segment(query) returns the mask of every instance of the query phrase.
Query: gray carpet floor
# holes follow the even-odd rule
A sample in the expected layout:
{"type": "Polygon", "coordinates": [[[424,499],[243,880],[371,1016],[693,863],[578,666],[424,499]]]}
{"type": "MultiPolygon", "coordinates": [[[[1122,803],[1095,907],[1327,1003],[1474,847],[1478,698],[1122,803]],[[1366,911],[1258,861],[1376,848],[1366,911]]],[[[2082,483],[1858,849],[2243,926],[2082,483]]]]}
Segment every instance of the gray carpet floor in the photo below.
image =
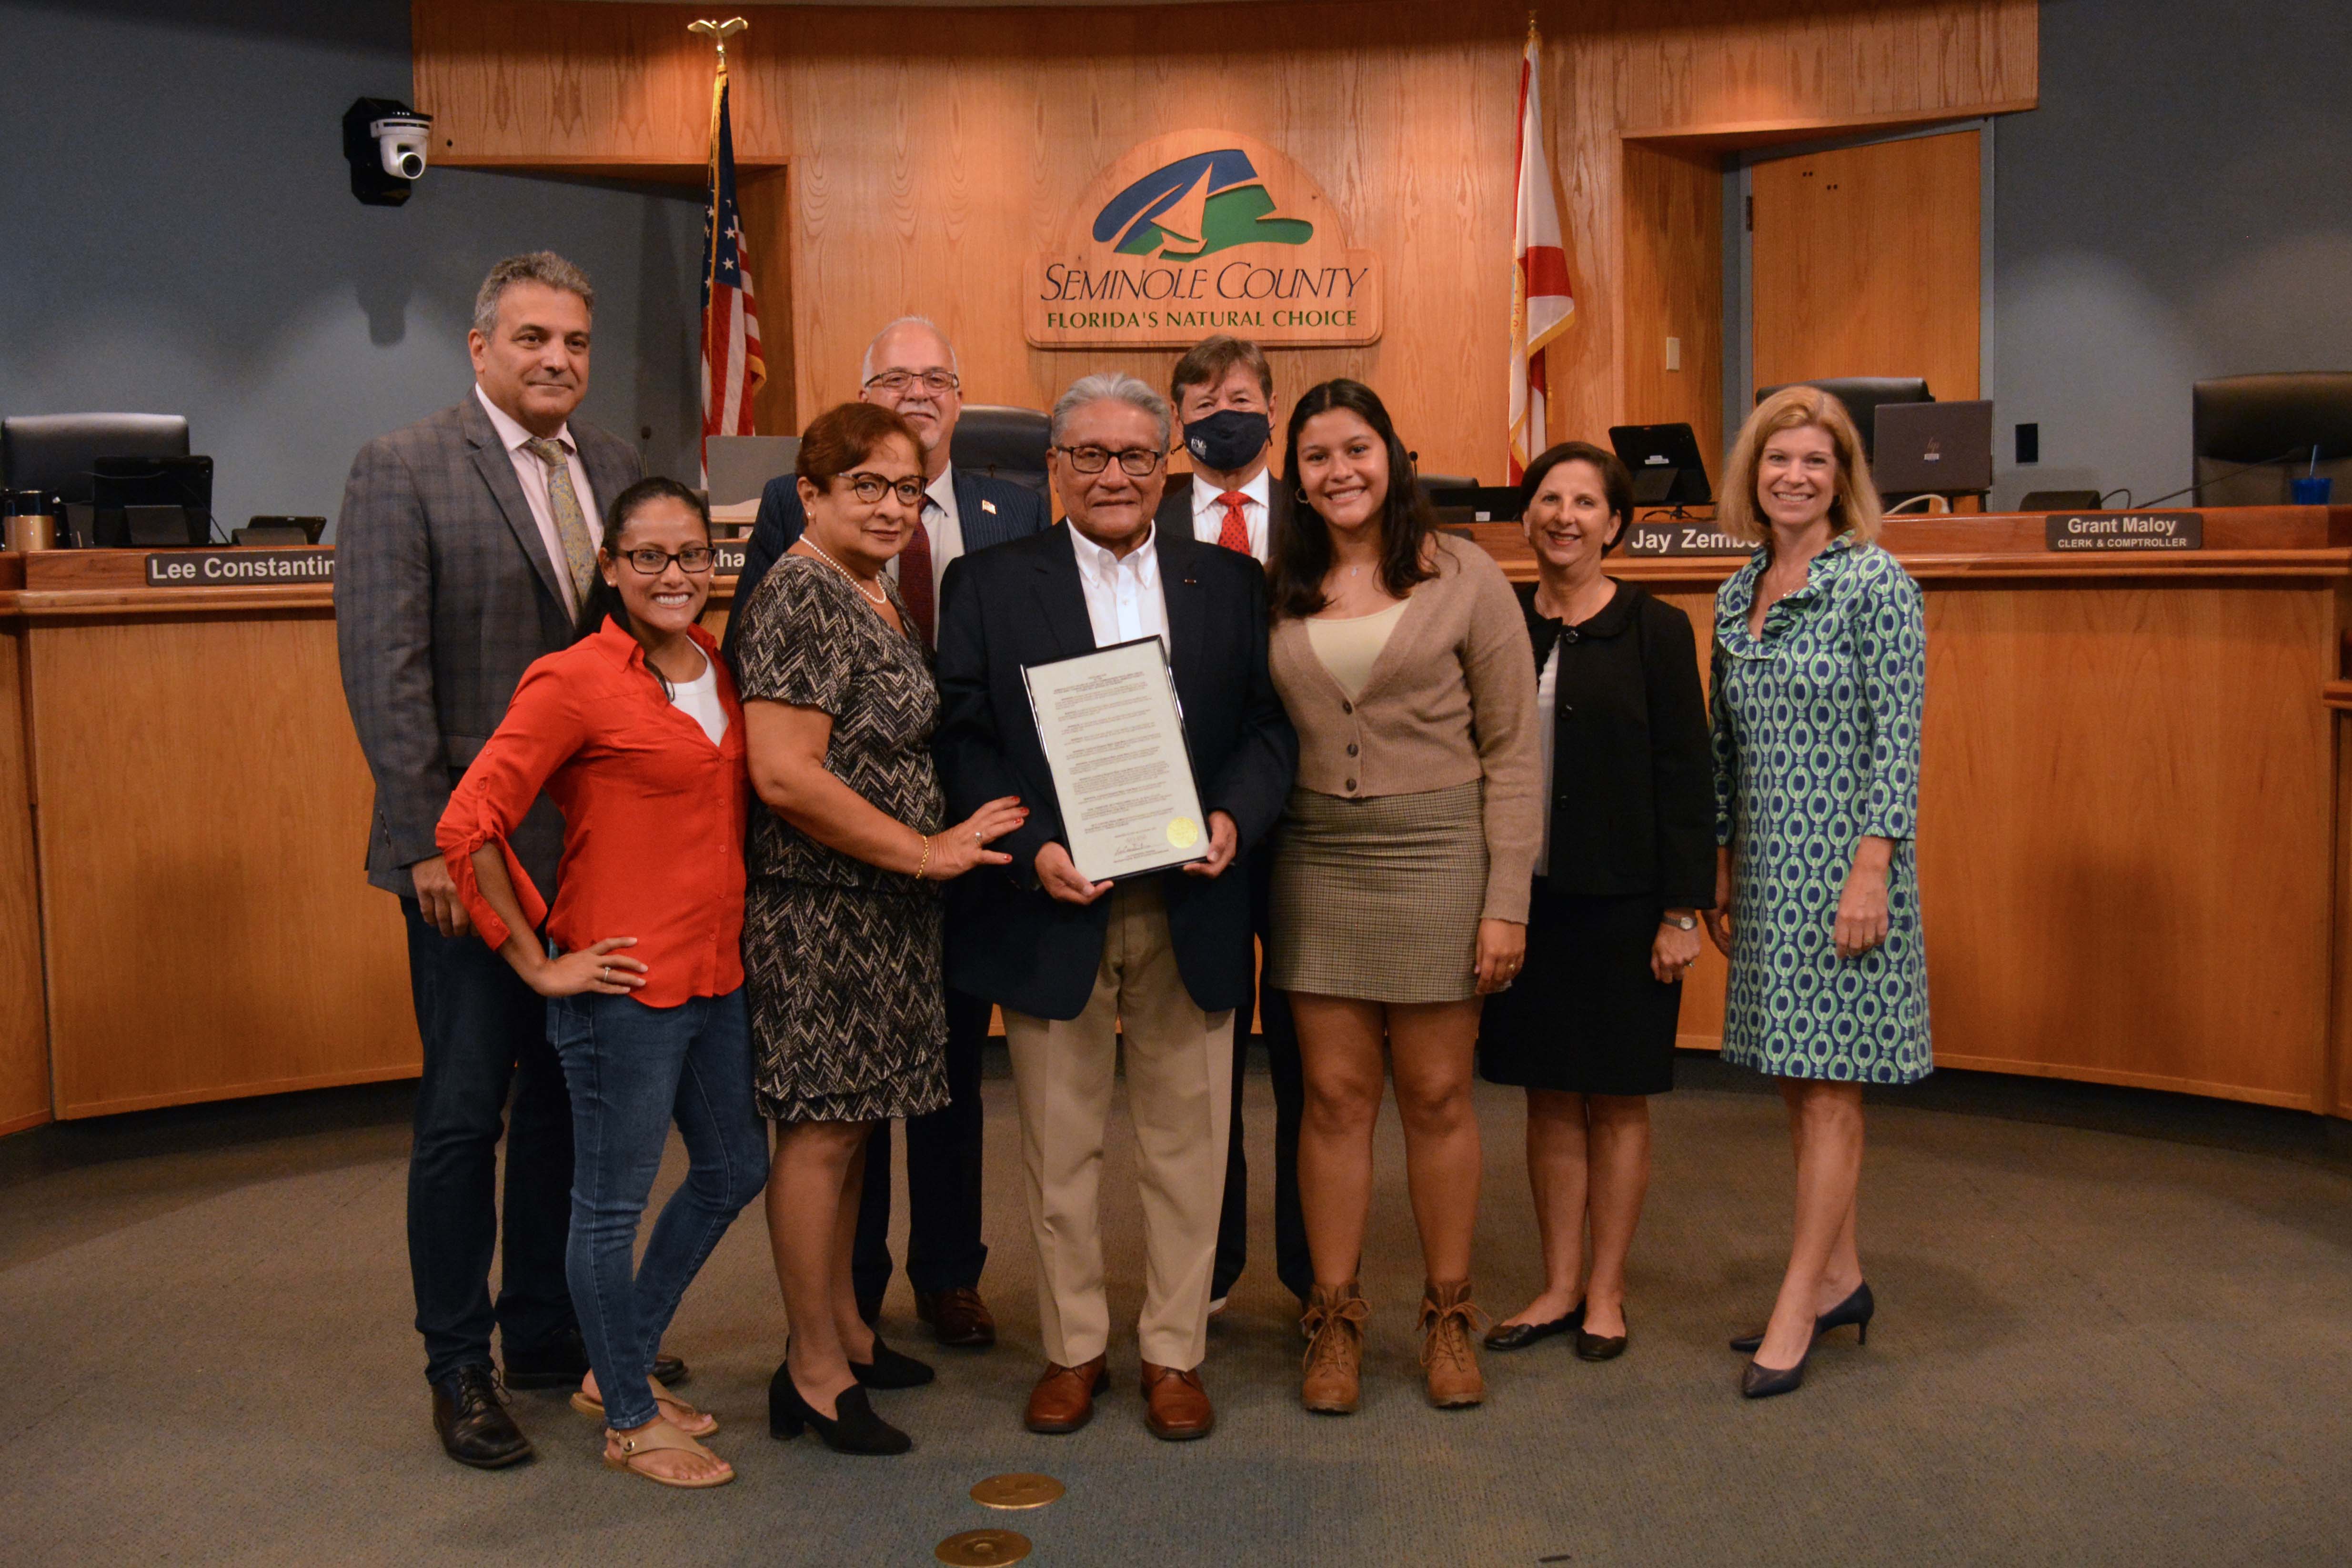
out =
{"type": "MultiPolygon", "coordinates": [[[[1003,1333],[993,1352],[928,1351],[901,1282],[886,1310],[893,1342],[938,1362],[937,1384],[877,1399],[919,1442],[904,1459],[855,1459],[765,1436],[762,1391],[784,1337],[761,1222],[747,1213],[716,1255],[670,1335],[742,1479],[716,1493],[673,1493],[601,1468],[594,1426],[551,1393],[516,1396],[537,1462],[490,1475],[451,1465],[431,1438],[403,1250],[404,1090],[397,1086],[43,1129],[0,1143],[0,1558],[10,1562],[924,1563],[950,1533],[994,1525],[1027,1533],[1038,1565],[1232,1562],[1256,1564],[2338,1563],[2352,1549],[2352,1158],[2315,1119],[2068,1086],[1946,1077],[1873,1102],[1862,1242],[1881,1313],[1866,1349],[1841,1332],[1793,1398],[1745,1404],[1725,1336],[1761,1321],[1785,1246],[1790,1177],[1779,1102],[1708,1060],[1657,1105],[1656,1174],[1633,1266],[1629,1354],[1590,1366],[1559,1342],[1486,1361],[1491,1402],[1474,1412],[1435,1413],[1419,1398],[1412,1321],[1420,1283],[1393,1114],[1384,1119],[1366,1287],[1373,1304],[1364,1410],[1350,1419],[1310,1418],[1296,1404],[1298,1341],[1291,1303],[1267,1268],[1270,1100],[1263,1073],[1249,1079],[1258,1258],[1213,1335],[1206,1377],[1220,1419],[1208,1441],[1163,1446],[1145,1433],[1132,1382],[1141,1259],[1124,1123],[1109,1168],[1114,1391],[1075,1437],[1029,1436],[1018,1415],[1038,1361],[1033,1263],[1021,1216],[1011,1083],[989,1079],[989,1293],[1003,1333]],[[1050,1472],[1069,1492],[1046,1510],[998,1515],[967,1499],[973,1481],[1011,1469],[1050,1472]]],[[[1478,1296],[1499,1317],[1526,1300],[1539,1278],[1514,1094],[1481,1088],[1487,1163],[1478,1296]]]]}

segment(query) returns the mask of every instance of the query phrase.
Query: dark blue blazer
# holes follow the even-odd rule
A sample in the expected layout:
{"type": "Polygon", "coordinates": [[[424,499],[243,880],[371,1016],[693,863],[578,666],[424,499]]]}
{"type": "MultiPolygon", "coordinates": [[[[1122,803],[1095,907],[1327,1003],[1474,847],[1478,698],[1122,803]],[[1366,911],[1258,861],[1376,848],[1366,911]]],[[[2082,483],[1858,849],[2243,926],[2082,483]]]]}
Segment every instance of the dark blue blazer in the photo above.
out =
{"type": "MultiPolygon", "coordinates": [[[[1045,531],[1051,524],[1044,497],[1018,483],[950,468],[965,554],[1045,531]]],[[[737,581],[721,650],[732,668],[736,664],[740,612],[770,568],[802,536],[806,518],[797,493],[795,476],[787,473],[765,485],[744,565],[737,581]]]]}
{"type": "MultiPolygon", "coordinates": [[[[1013,856],[1010,867],[977,869],[950,884],[946,949],[949,985],[1036,1017],[1068,1020],[1082,1013],[1094,986],[1108,929],[1109,897],[1082,908],[1055,901],[1035,884],[1034,856],[1048,840],[1066,841],[1021,667],[1092,651],[1096,644],[1066,523],[1013,543],[959,559],[944,577],[938,660],[941,710],[933,745],[953,823],[992,799],[1015,795],[1032,809],[1024,825],[992,846],[1013,856]]],[[[1297,740],[1269,676],[1267,598],[1264,574],[1253,559],[1162,527],[1156,541],[1175,679],[1202,808],[1234,817],[1244,854],[1265,839],[1279,820],[1297,768],[1297,740]]],[[[1174,870],[1160,873],[1179,972],[1194,1003],[1211,1013],[1249,1005],[1254,983],[1249,877],[1239,855],[1223,875],[1210,880],[1174,870]]]]}

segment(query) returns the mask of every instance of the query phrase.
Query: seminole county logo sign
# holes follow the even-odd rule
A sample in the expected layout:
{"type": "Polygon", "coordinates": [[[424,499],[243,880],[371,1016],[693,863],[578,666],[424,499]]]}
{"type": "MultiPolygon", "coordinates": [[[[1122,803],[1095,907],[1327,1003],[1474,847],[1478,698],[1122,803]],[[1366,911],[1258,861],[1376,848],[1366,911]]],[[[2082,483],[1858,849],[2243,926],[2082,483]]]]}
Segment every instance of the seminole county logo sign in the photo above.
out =
{"type": "Polygon", "coordinates": [[[1229,132],[1192,131],[1165,135],[1138,146],[1099,175],[1072,210],[1058,247],[1034,258],[1026,279],[1024,330],[1029,343],[1052,349],[1190,345],[1213,332],[1231,332],[1273,347],[1368,344],[1381,336],[1381,268],[1372,252],[1349,247],[1337,214],[1319,188],[1287,156],[1252,138],[1229,132]]]}

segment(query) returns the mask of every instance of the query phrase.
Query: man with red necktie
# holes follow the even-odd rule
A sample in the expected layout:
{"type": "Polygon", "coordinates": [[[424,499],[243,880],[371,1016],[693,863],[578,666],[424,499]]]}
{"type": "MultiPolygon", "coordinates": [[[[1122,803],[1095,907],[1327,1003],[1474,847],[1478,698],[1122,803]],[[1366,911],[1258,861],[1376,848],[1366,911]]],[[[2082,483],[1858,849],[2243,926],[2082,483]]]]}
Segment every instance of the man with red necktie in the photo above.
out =
{"type": "MultiPolygon", "coordinates": [[[[1221,333],[1204,340],[1182,356],[1171,374],[1171,395],[1193,469],[1189,482],[1171,479],[1156,517],[1157,524],[1266,562],[1274,530],[1286,525],[1292,501],[1291,487],[1279,482],[1269,468],[1276,402],[1270,365],[1257,343],[1221,333]]],[[[1258,1023],[1266,1047],[1276,1107],[1275,1146],[1275,1233],[1277,1277],[1304,1303],[1314,1282],[1297,1192],[1297,1152],[1304,1094],[1297,1042],[1286,998],[1261,987],[1257,996],[1258,1023]]],[[[1225,1192],[1212,1289],[1212,1311],[1220,1310],[1244,1266],[1247,1246],[1247,1163],[1244,1147],[1242,1081],[1250,1034],[1244,1009],[1234,1031],[1234,1083],[1225,1192]]],[[[1254,928],[1262,945],[1268,929],[1273,848],[1268,844],[1248,856],[1254,928]]]]}
{"type": "MultiPolygon", "coordinates": [[[[962,407],[957,356],[940,331],[925,318],[910,316],[887,323],[868,345],[861,368],[859,399],[894,409],[914,427],[922,445],[928,485],[921,522],[888,569],[926,645],[935,645],[938,587],[948,567],[957,557],[1045,531],[1051,521],[1044,497],[1016,482],[955,468],[950,463],[951,440],[962,407]]],[[[979,1349],[994,1343],[994,1321],[976,1287],[989,1250],[981,1238],[982,1113],[980,1093],[981,1051],[989,1029],[990,1004],[950,988],[947,993],[949,1107],[908,1121],[906,1131],[909,1215],[907,1269],[919,1313],[943,1344],[979,1349]]],[[[851,1271],[860,1310],[871,1322],[877,1315],[894,1265],[887,1246],[891,1196],[890,1130],[886,1122],[870,1138],[851,1271]]],[[[799,538],[805,522],[793,474],[785,474],[766,485],[733,603],[746,605],[769,569],[799,538]]],[[[739,616],[733,616],[722,647],[732,665],[739,616]]]]}

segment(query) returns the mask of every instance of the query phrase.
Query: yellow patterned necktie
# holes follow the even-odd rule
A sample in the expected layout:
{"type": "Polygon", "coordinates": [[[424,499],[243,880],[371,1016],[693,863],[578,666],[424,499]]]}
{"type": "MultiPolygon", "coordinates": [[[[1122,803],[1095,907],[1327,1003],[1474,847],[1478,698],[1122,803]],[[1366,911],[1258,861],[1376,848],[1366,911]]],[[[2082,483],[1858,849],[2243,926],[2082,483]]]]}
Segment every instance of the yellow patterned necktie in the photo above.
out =
{"type": "Polygon", "coordinates": [[[533,438],[524,443],[524,448],[541,460],[545,470],[550,504],[569,576],[574,590],[574,605],[584,603],[595,569],[595,551],[573,483],[567,453],[561,442],[551,438],[533,438]]]}

